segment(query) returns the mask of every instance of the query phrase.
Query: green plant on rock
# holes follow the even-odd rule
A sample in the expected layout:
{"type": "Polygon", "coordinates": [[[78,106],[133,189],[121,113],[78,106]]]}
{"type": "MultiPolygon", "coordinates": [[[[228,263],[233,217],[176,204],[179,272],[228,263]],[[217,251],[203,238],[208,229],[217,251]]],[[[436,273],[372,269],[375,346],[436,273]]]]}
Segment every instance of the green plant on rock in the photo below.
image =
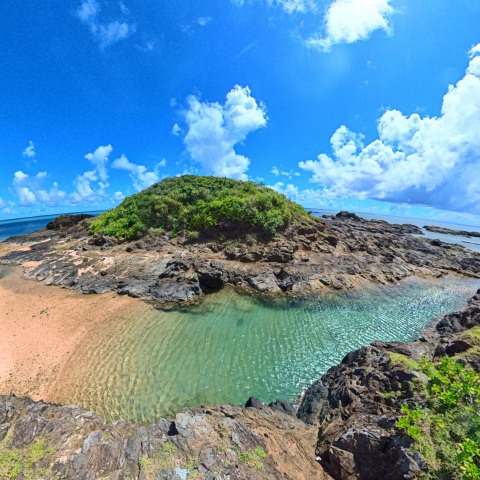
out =
{"type": "Polygon", "coordinates": [[[54,454],[54,449],[49,447],[44,439],[37,438],[32,445],[22,448],[7,448],[5,440],[0,448],[0,480],[13,480],[20,478],[27,480],[36,480],[50,475],[50,469],[47,463],[49,459],[54,454]]]}
{"type": "Polygon", "coordinates": [[[263,468],[263,462],[267,455],[265,451],[260,447],[255,447],[254,450],[241,452],[239,455],[239,461],[244,464],[251,468],[254,468],[255,470],[259,470],[263,468]]]}
{"type": "Polygon", "coordinates": [[[180,460],[178,457],[178,447],[170,441],[166,441],[162,445],[161,449],[153,454],[153,456],[148,456],[147,454],[143,454],[140,458],[139,462],[142,469],[147,480],[154,480],[158,472],[163,469],[173,469],[180,465],[180,460]]]}
{"type": "Polygon", "coordinates": [[[444,358],[436,365],[423,359],[419,366],[420,370],[428,376],[428,382],[423,393],[425,397],[425,405],[421,407],[402,406],[403,416],[398,419],[396,426],[412,438],[428,466],[425,477],[431,479],[445,479],[480,480],[480,374],[467,368],[453,358],[444,358]]]}

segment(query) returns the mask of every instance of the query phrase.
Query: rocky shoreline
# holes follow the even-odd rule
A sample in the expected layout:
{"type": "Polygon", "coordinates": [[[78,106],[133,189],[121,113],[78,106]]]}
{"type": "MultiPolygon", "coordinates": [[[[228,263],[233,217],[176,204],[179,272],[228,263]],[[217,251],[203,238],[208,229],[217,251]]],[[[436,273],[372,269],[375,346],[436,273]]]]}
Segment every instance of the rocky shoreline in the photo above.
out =
{"type": "Polygon", "coordinates": [[[327,289],[346,290],[373,283],[394,284],[409,276],[436,278],[451,274],[480,278],[480,254],[461,246],[413,236],[422,232],[414,225],[394,225],[378,220],[367,221],[347,212],[341,212],[336,217],[291,228],[271,239],[267,240],[248,234],[237,240],[226,239],[219,230],[193,242],[181,237],[172,239],[167,236],[147,236],[137,241],[122,244],[110,237],[88,235],[88,220],[66,228],[41,230],[33,234],[7,239],[12,247],[10,252],[0,256],[0,265],[23,265],[26,278],[73,289],[87,294],[111,291],[148,301],[158,306],[168,306],[195,301],[204,295],[228,286],[269,294],[318,292],[327,289]]]}
{"type": "Polygon", "coordinates": [[[480,238],[480,232],[469,231],[461,230],[454,230],[446,228],[434,226],[424,226],[424,227],[427,231],[444,234],[460,236],[469,237],[473,237],[480,238]]]}

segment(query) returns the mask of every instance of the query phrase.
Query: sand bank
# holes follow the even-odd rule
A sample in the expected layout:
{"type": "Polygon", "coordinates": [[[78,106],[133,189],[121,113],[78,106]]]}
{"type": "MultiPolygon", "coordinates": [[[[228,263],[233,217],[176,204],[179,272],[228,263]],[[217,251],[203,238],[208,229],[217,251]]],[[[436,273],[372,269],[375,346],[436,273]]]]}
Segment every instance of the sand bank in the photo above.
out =
{"type": "Polygon", "coordinates": [[[113,318],[128,309],[134,309],[138,301],[111,293],[99,295],[84,295],[68,290],[56,287],[50,287],[38,282],[21,278],[21,268],[8,269],[0,267],[4,275],[0,280],[0,394],[28,395],[37,400],[49,400],[48,395],[63,367],[75,350],[87,336],[95,334],[95,326],[113,318]]]}

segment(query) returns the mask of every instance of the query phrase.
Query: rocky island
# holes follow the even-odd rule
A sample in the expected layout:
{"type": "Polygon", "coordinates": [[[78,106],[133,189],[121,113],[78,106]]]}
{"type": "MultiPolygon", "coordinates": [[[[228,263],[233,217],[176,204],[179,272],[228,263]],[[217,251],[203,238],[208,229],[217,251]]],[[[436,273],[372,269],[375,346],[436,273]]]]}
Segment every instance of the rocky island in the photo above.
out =
{"type": "MultiPolygon", "coordinates": [[[[97,415],[77,407],[55,405],[10,395],[0,397],[0,478],[157,479],[293,479],[330,478],[339,479],[478,478],[480,455],[479,401],[480,289],[464,310],[444,316],[415,343],[377,342],[351,353],[308,388],[297,410],[283,400],[266,405],[253,397],[242,407],[227,405],[184,409],[171,419],[158,419],[147,426],[120,421],[108,424],[97,415]]],[[[165,180],[126,200],[120,206],[95,218],[64,218],[44,230],[7,240],[0,248],[0,264],[22,267],[23,277],[87,294],[115,293],[144,300],[162,308],[199,301],[205,296],[228,286],[265,295],[290,295],[362,288],[372,284],[393,284],[411,276],[435,278],[453,275],[480,278],[480,254],[458,246],[410,235],[421,231],[415,226],[365,220],[344,211],[332,218],[318,219],[277,193],[261,185],[218,178],[187,176],[165,180]]]]}

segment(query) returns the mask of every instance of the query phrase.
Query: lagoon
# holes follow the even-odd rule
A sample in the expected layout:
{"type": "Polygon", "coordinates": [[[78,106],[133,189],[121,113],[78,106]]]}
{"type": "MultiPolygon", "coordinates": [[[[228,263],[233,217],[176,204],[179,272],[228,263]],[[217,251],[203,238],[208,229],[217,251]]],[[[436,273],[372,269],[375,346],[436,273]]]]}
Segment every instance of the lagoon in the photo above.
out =
{"type": "Polygon", "coordinates": [[[200,304],[171,311],[160,311],[140,302],[136,310],[100,326],[73,355],[58,382],[59,388],[52,400],[64,403],[75,403],[96,411],[109,420],[125,419],[148,422],[159,416],[170,416],[182,408],[204,404],[244,403],[252,394],[266,403],[278,399],[296,400],[304,388],[351,351],[376,340],[411,341],[436,317],[462,307],[479,286],[479,281],[450,277],[433,281],[409,279],[396,286],[380,286],[361,291],[325,294],[321,296],[295,298],[284,296],[274,299],[239,293],[230,288],[208,296],[200,304]]]}

